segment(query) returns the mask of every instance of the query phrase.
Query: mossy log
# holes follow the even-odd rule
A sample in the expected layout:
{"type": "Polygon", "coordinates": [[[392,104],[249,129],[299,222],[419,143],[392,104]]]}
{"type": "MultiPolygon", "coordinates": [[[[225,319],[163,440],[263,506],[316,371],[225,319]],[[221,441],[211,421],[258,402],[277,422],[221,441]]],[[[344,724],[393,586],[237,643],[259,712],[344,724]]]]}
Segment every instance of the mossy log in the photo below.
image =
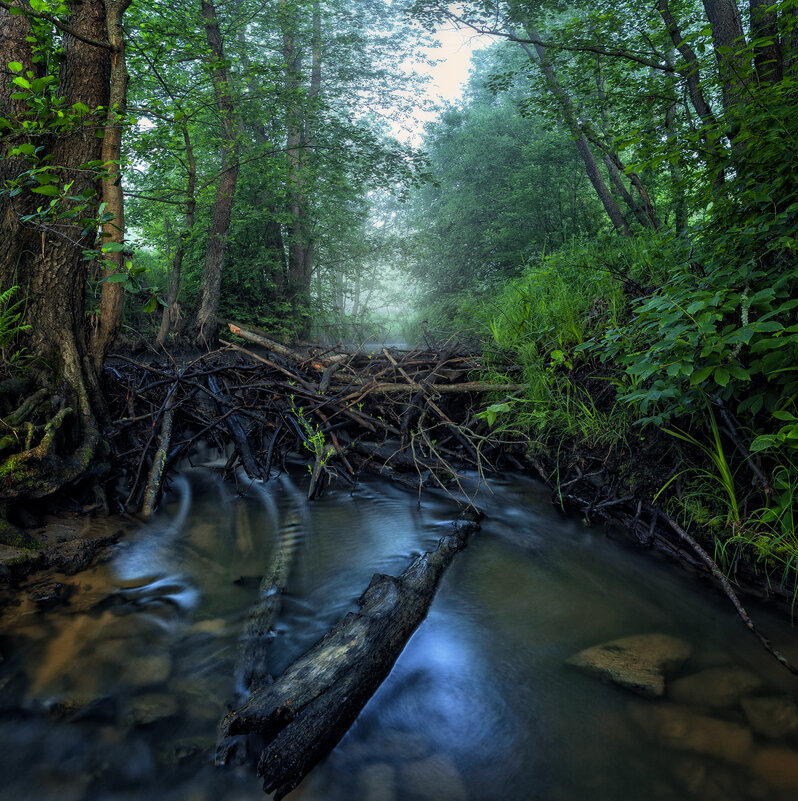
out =
{"type": "Polygon", "coordinates": [[[246,749],[241,739],[251,736],[261,749],[257,771],[263,779],[264,790],[278,801],[298,785],[311,769],[335,747],[389,673],[411,636],[426,616],[441,578],[456,553],[466,546],[469,535],[479,527],[473,518],[457,520],[453,533],[441,539],[435,551],[421,555],[398,577],[376,574],[359,600],[359,610],[348,614],[315,645],[299,658],[271,685],[255,689],[242,707],[226,716],[220,727],[221,738],[216,757],[217,764],[229,764],[246,749]]]}

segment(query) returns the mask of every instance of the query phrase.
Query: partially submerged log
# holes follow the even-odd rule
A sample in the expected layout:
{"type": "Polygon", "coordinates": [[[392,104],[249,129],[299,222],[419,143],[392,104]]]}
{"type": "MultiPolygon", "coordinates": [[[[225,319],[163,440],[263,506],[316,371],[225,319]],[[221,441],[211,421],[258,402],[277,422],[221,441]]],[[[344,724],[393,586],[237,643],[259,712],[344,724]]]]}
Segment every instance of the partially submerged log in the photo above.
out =
{"type": "Polygon", "coordinates": [[[219,765],[231,764],[250,750],[242,740],[250,736],[260,749],[257,769],[264,782],[264,790],[278,801],[298,785],[311,769],[333,749],[353,723],[362,709],[387,676],[413,633],[425,618],[442,575],[458,551],[465,547],[470,534],[479,527],[475,517],[456,521],[453,533],[441,539],[435,551],[421,555],[398,577],[376,574],[359,600],[359,610],[348,614],[315,645],[293,663],[273,684],[255,689],[243,706],[226,716],[222,722],[216,760],[219,765]]]}

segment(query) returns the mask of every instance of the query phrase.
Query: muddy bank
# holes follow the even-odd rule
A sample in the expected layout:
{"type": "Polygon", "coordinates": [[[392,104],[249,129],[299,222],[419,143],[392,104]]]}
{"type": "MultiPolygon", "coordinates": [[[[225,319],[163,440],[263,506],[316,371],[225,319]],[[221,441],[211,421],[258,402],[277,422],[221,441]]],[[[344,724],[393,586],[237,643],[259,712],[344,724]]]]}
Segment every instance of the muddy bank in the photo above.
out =
{"type": "Polygon", "coordinates": [[[35,572],[51,569],[67,575],[75,575],[107,557],[109,547],[118,542],[125,533],[134,530],[138,525],[137,521],[129,517],[98,518],[76,515],[70,517],[53,519],[38,528],[25,530],[18,544],[0,544],[0,605],[4,599],[3,587],[9,588],[35,572]]]}

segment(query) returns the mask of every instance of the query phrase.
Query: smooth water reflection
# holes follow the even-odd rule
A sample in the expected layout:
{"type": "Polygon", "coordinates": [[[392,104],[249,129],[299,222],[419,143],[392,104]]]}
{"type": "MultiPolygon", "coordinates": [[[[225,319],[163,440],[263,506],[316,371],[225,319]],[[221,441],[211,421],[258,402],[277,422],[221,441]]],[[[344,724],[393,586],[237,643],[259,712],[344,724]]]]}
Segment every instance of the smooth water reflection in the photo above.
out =
{"type": "MultiPolygon", "coordinates": [[[[563,661],[584,647],[626,635],[661,631],[687,639],[695,650],[687,672],[718,665],[741,665],[762,679],[758,695],[798,695],[797,682],[765,655],[722,599],[643,554],[627,550],[556,512],[539,485],[522,479],[496,483],[481,497],[491,516],[447,572],[430,613],[384,683],[337,749],[290,797],[298,801],[466,801],[562,801],[640,799],[788,800],[798,795],[798,730],[775,741],[748,732],[748,749],[731,757],[715,744],[662,744],[639,721],[671,702],[645,702],[566,667],[563,661]]],[[[235,690],[238,642],[261,577],[278,544],[290,536],[291,569],[268,668],[277,674],[352,607],[374,572],[398,574],[414,555],[430,549],[447,530],[455,508],[446,498],[418,499],[390,485],[366,481],[352,493],[340,488],[308,506],[301,478],[282,476],[239,497],[207,471],[195,470],[175,482],[168,502],[154,521],[120,543],[109,562],[75,577],[51,576],[72,589],[68,604],[40,613],[29,599],[3,612],[0,672],[0,797],[12,799],[262,799],[258,781],[248,770],[220,771],[211,766],[217,724],[235,690]]],[[[790,627],[757,609],[757,618],[794,659],[798,659],[790,627]]],[[[748,725],[738,705],[710,713],[733,733],[748,725]]]]}

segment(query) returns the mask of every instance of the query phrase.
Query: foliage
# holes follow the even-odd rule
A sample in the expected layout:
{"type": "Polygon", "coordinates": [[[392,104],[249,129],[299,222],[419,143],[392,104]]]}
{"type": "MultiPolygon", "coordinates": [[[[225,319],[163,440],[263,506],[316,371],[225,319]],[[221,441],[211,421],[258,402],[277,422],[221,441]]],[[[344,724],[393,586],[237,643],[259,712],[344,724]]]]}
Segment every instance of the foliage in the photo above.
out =
{"type": "Polygon", "coordinates": [[[25,358],[25,349],[21,347],[9,353],[9,348],[13,346],[18,334],[31,328],[30,324],[22,322],[24,314],[25,298],[13,302],[13,297],[19,290],[20,286],[13,286],[0,293],[0,361],[4,368],[18,366],[25,358]]]}

